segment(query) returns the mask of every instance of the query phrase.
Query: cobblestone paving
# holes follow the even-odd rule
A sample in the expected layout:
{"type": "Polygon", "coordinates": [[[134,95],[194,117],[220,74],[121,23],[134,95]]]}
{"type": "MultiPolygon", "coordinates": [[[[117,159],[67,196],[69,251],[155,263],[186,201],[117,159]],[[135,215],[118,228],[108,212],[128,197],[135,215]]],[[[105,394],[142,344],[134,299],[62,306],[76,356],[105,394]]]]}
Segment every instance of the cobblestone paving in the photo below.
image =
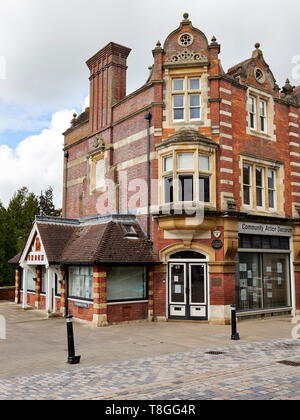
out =
{"type": "Polygon", "coordinates": [[[268,400],[289,399],[300,400],[300,367],[294,367],[277,364],[278,361],[287,360],[300,362],[300,342],[296,340],[281,339],[257,343],[238,344],[227,347],[192,351],[145,358],[123,362],[105,364],[88,368],[72,367],[63,371],[53,373],[39,374],[26,377],[16,377],[0,381],[0,399],[88,399],[129,400],[133,399],[142,400],[189,400],[264,399],[268,400]],[[221,351],[226,354],[216,356],[205,354],[211,350],[221,351]]]}

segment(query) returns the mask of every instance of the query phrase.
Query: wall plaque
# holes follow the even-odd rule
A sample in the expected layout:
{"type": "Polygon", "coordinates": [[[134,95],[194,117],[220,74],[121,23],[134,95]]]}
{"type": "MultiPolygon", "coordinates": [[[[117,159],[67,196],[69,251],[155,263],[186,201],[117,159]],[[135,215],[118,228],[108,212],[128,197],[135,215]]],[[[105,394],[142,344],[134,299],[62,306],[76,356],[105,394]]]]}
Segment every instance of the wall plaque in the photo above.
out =
{"type": "Polygon", "coordinates": [[[89,309],[89,303],[77,302],[73,302],[74,307],[86,309],[89,309]]]}
{"type": "Polygon", "coordinates": [[[212,243],[212,245],[213,249],[218,250],[222,249],[223,247],[223,242],[220,240],[214,240],[212,243]]]}

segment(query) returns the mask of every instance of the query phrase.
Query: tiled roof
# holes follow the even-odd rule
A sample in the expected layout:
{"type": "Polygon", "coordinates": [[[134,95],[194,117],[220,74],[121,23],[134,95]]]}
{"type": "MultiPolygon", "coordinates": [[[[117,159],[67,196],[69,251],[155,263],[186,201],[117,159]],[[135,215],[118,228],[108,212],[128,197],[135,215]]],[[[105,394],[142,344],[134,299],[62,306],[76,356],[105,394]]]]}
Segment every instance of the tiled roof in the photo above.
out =
{"type": "Polygon", "coordinates": [[[120,223],[112,222],[108,222],[110,223],[93,226],[76,227],[62,255],[61,260],[63,264],[81,263],[112,264],[128,264],[132,263],[137,264],[149,264],[158,262],[158,259],[152,248],[138,224],[131,223],[137,234],[136,238],[132,238],[126,237],[125,233],[120,223]]]}
{"type": "Polygon", "coordinates": [[[20,253],[18,254],[8,261],[9,264],[13,265],[17,265],[19,263],[21,256],[22,253],[20,253]]]}
{"type": "MultiPolygon", "coordinates": [[[[37,220],[37,227],[40,234],[42,243],[44,247],[47,259],[50,264],[92,264],[155,264],[159,262],[158,258],[153,249],[151,244],[146,238],[144,233],[137,222],[129,222],[134,229],[137,235],[127,235],[120,222],[112,221],[96,224],[70,224],[45,222],[40,224],[37,220]]],[[[16,265],[21,257],[21,253],[9,262],[16,265]]]]}
{"type": "Polygon", "coordinates": [[[55,224],[37,223],[37,227],[40,234],[41,238],[46,254],[49,263],[60,263],[62,253],[68,242],[74,230],[74,226],[70,226],[55,224]]]}

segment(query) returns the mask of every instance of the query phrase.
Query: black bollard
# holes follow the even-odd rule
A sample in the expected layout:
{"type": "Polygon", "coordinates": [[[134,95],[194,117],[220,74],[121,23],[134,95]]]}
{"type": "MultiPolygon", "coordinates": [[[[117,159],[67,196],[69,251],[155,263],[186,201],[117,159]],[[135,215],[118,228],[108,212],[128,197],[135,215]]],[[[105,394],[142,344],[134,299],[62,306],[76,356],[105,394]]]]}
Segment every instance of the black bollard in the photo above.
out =
{"type": "Polygon", "coordinates": [[[240,339],[239,333],[237,333],[236,313],[236,305],[231,305],[232,323],[232,334],[231,339],[234,341],[239,341],[240,339]]]}
{"type": "Polygon", "coordinates": [[[75,356],[74,336],[73,331],[73,320],[72,322],[73,317],[69,314],[66,318],[67,327],[68,345],[68,363],[73,365],[81,363],[80,362],[81,356],[75,356]]]}

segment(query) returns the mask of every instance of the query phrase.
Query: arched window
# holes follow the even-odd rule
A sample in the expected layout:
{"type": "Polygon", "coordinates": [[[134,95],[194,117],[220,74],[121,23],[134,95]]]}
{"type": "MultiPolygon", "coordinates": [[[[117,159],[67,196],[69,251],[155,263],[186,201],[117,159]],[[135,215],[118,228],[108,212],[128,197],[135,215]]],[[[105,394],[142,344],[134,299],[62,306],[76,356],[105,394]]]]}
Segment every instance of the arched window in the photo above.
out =
{"type": "Polygon", "coordinates": [[[206,259],[206,256],[200,253],[192,251],[181,251],[170,256],[170,259],[182,259],[187,260],[191,259],[204,260],[206,259]]]}

